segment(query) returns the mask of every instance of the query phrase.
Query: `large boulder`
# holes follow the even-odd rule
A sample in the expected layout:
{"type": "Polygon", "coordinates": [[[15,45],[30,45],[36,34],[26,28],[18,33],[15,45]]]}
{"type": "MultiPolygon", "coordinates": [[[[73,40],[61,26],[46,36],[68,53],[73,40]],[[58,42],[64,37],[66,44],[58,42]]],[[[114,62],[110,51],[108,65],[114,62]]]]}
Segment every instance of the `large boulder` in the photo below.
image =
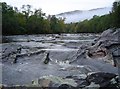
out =
{"type": "Polygon", "coordinates": [[[94,40],[94,45],[93,45],[89,47],[86,48],[88,49],[83,49],[87,52],[86,53],[87,58],[97,59],[101,58],[99,59],[105,59],[106,61],[109,60],[119,59],[120,57],[120,28],[118,29],[109,29],[103,32],[98,38],[94,40]]]}
{"type": "Polygon", "coordinates": [[[106,48],[111,52],[113,53],[113,56],[120,56],[120,52],[119,54],[120,50],[120,28],[118,29],[109,29],[103,32],[100,37],[96,40],[94,40],[98,43],[96,43],[97,45],[99,42],[99,46],[105,47],[106,48]]]}
{"type": "Polygon", "coordinates": [[[86,79],[89,83],[94,82],[95,84],[99,84],[101,86],[99,87],[104,87],[108,86],[109,83],[110,85],[110,80],[116,77],[116,75],[111,73],[99,72],[95,73],[89,74],[88,75],[86,79]]]}
{"type": "Polygon", "coordinates": [[[116,65],[120,66],[120,60],[119,62],[120,56],[120,28],[118,29],[109,29],[103,32],[99,38],[95,40],[96,44],[99,44],[95,46],[97,46],[98,47],[105,48],[109,51],[108,52],[112,54],[113,59],[115,63],[115,65],[116,65]]]}
{"type": "Polygon", "coordinates": [[[80,47],[80,48],[74,57],[70,61],[71,64],[86,65],[92,66],[91,67],[93,71],[95,67],[95,71],[100,71],[112,73],[117,73],[117,69],[112,66],[115,63],[116,64],[120,63],[120,62],[117,61],[120,59],[120,40],[119,42],[120,34],[120,29],[109,29],[105,31],[98,37],[98,38],[94,40],[94,44],[91,44],[91,46],[86,46],[84,45],[80,47]],[[110,68],[110,70],[107,69],[110,68]]]}

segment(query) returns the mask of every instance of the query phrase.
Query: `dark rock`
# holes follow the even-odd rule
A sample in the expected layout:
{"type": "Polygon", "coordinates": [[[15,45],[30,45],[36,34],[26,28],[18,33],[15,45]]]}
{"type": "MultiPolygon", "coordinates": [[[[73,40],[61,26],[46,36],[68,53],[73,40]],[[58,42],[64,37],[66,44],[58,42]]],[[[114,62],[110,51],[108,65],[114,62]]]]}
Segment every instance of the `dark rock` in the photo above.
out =
{"type": "MultiPolygon", "coordinates": [[[[77,88],[82,88],[89,85],[89,83],[85,80],[87,79],[80,76],[68,76],[65,78],[70,78],[76,80],[74,81],[78,84],[77,88]]],[[[85,76],[85,75],[84,74],[84,76],[85,76]]],[[[86,75],[86,77],[87,77],[87,76],[86,75]]]]}
{"type": "Polygon", "coordinates": [[[85,80],[78,80],[80,81],[76,81],[78,85],[77,88],[85,88],[83,87],[87,86],[91,84],[85,80]]]}
{"type": "Polygon", "coordinates": [[[63,84],[59,86],[58,89],[74,89],[74,87],[70,85],[66,84],[63,84]]]}
{"type": "Polygon", "coordinates": [[[105,87],[109,84],[111,79],[116,77],[116,75],[111,73],[98,72],[96,73],[95,73],[88,75],[86,79],[89,83],[94,82],[95,84],[99,84],[101,87],[105,87]]]}
{"type": "Polygon", "coordinates": [[[49,55],[49,54],[48,52],[45,60],[44,59],[44,64],[48,64],[50,60],[49,55]]]}

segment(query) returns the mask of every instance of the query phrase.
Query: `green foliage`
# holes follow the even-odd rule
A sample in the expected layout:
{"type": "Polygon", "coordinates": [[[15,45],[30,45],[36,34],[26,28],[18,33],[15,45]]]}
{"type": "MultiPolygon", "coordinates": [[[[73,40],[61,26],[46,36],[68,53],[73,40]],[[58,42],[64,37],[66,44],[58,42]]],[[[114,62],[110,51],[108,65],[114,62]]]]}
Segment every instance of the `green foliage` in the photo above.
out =
{"type": "Polygon", "coordinates": [[[37,9],[33,12],[30,5],[23,5],[22,8],[22,12],[19,12],[17,8],[15,8],[15,11],[12,6],[10,6],[5,3],[1,3],[2,5],[2,15],[3,15],[2,19],[3,19],[2,21],[3,25],[2,29],[3,31],[3,35],[7,35],[22,34],[38,34],[55,33],[59,33],[64,32],[65,28],[65,26],[64,19],[60,18],[56,18],[55,16],[48,16],[48,17],[43,13],[41,9],[37,9]]]}
{"type": "Polygon", "coordinates": [[[113,26],[117,28],[120,28],[120,0],[119,2],[115,2],[113,3],[112,16],[113,26]]]}
{"type": "Polygon", "coordinates": [[[109,28],[120,28],[120,1],[118,2],[114,2],[113,5],[112,12],[111,12],[107,15],[100,16],[100,17],[95,15],[94,17],[93,15],[93,18],[89,20],[85,20],[81,22],[77,23],[76,22],[76,26],[75,23],[73,23],[67,24],[67,31],[69,29],[68,33],[69,32],[74,32],[81,33],[82,32],[87,33],[85,32],[89,33],[87,32],[92,33],[96,33],[101,32],[109,28]],[[72,31],[71,29],[72,27],[72,31]]]}
{"type": "Polygon", "coordinates": [[[101,32],[109,28],[120,28],[120,1],[118,2],[114,2],[113,5],[112,12],[109,13],[111,14],[100,16],[93,16],[93,18],[89,20],[85,20],[81,22],[65,24],[64,21],[66,19],[60,18],[55,17],[55,15],[51,16],[52,15],[46,16],[46,14],[42,12],[42,9],[36,9],[34,12],[30,9],[32,9],[31,5],[23,5],[21,11],[22,9],[22,12],[18,12],[20,11],[15,7],[14,9],[12,6],[10,6],[3,2],[4,3],[0,3],[0,9],[2,9],[2,28],[3,35],[7,35],[22,34],[39,34],[54,33],[58,33],[56,34],[63,33],[85,33],[87,32],[92,33],[96,33],[101,32]],[[2,8],[1,7],[2,5],[2,8]]]}

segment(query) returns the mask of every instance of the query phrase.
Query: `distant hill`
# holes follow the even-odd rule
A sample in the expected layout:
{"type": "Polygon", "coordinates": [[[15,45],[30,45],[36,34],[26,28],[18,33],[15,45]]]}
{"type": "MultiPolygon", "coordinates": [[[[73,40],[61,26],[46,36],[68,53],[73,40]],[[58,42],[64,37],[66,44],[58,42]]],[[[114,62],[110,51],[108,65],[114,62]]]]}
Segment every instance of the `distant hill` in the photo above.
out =
{"type": "Polygon", "coordinates": [[[108,13],[113,9],[110,7],[106,7],[102,8],[98,8],[89,10],[78,10],[67,12],[61,13],[56,15],[56,17],[59,17],[66,18],[65,22],[68,23],[73,22],[77,22],[82,21],[86,19],[90,19],[95,15],[101,16],[106,14],[110,14],[108,13]]]}

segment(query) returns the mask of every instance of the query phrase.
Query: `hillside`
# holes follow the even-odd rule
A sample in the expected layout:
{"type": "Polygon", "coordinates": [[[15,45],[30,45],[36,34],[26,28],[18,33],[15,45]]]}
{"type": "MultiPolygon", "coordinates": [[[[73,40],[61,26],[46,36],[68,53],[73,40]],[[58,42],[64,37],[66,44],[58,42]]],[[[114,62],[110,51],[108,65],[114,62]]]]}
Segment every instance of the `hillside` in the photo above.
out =
{"type": "Polygon", "coordinates": [[[110,10],[111,12],[111,7],[106,7],[102,8],[98,8],[89,10],[78,10],[67,12],[62,13],[55,15],[58,17],[66,18],[65,22],[67,23],[74,22],[82,21],[86,19],[90,19],[95,15],[101,16],[107,14],[109,14],[110,10]]]}

